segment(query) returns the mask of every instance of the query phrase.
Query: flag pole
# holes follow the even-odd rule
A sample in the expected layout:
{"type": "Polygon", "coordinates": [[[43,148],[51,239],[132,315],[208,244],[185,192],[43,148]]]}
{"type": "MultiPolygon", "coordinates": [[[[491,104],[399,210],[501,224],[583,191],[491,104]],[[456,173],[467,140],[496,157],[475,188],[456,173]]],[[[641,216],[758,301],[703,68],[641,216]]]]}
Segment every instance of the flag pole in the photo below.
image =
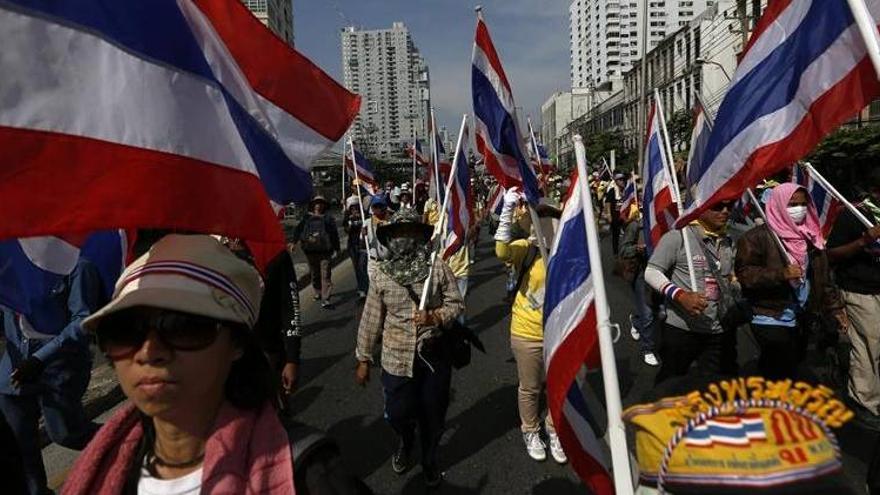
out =
{"type": "Polygon", "coordinates": [[[527,116],[527,123],[530,135],[530,138],[540,173],[541,173],[543,190],[545,195],[547,194],[547,177],[544,171],[543,165],[541,159],[540,153],[532,125],[531,121],[530,116],[527,116]]]}
{"type": "MultiPolygon", "coordinates": [[[[672,195],[677,205],[678,210],[680,215],[684,211],[683,204],[680,196],[679,185],[676,172],[674,167],[670,141],[662,106],[659,96],[659,92],[655,87],[654,94],[655,104],[663,136],[664,146],[660,153],[665,153],[668,157],[666,161],[667,165],[666,171],[672,186],[672,195]]],[[[688,267],[691,286],[691,290],[695,292],[698,290],[692,256],[692,252],[688,236],[685,233],[686,226],[681,231],[688,267]]]]}
{"type": "Polygon", "coordinates": [[[439,171],[439,156],[436,139],[437,134],[436,129],[436,125],[433,106],[430,111],[431,125],[431,153],[433,164],[433,169],[435,181],[436,201],[439,203],[441,197],[440,192],[441,192],[440,188],[441,178],[439,171]]]}
{"type": "Polygon", "coordinates": [[[873,223],[846,198],[829,182],[808,162],[805,162],[801,165],[808,170],[813,178],[815,180],[823,187],[840,201],[864,226],[870,229],[874,227],[873,223]]]}
{"type": "Polygon", "coordinates": [[[423,285],[419,308],[420,311],[425,311],[433,274],[433,269],[438,253],[443,249],[445,242],[445,238],[444,234],[446,227],[448,203],[450,199],[452,184],[455,178],[462,147],[462,143],[467,122],[467,114],[464,114],[462,120],[453,161],[448,180],[445,187],[445,195],[443,201],[442,209],[438,211],[438,219],[434,227],[434,233],[432,237],[436,240],[436,245],[431,254],[428,276],[423,285]]]}
{"type": "Polygon", "coordinates": [[[349,147],[351,154],[351,158],[354,170],[355,180],[354,178],[356,192],[358,200],[360,215],[362,220],[362,224],[368,233],[364,239],[365,247],[368,253],[370,249],[370,240],[372,237],[372,227],[371,223],[367,223],[361,192],[361,183],[359,175],[357,171],[358,167],[354,146],[350,136],[349,137],[349,147]]]}
{"type": "Polygon", "coordinates": [[[869,12],[865,4],[864,0],[847,0],[861,36],[866,46],[867,52],[875,71],[875,75],[880,79],[880,38],[878,38],[878,33],[877,24],[869,12]]]}
{"type": "Polygon", "coordinates": [[[347,136],[347,139],[343,140],[342,162],[341,185],[341,192],[342,192],[340,204],[344,205],[347,198],[346,195],[347,188],[346,185],[346,169],[345,165],[346,155],[346,147],[351,136],[347,136]]]}
{"type": "Polygon", "coordinates": [[[607,428],[611,452],[615,490],[616,495],[631,495],[633,490],[625,428],[622,419],[622,408],[613,342],[611,335],[610,310],[606,294],[602,262],[592,205],[592,201],[587,180],[586,152],[580,135],[573,136],[579,180],[579,191],[585,218],[587,246],[596,304],[597,330],[601,360],[603,382],[605,391],[608,424],[607,428]]]}
{"type": "Polygon", "coordinates": [[[412,131],[412,139],[413,137],[412,146],[412,182],[411,186],[413,198],[413,204],[415,204],[415,191],[417,176],[417,139],[414,125],[412,131]]]}
{"type": "Polygon", "coordinates": [[[777,234],[769,225],[764,209],[754,194],[751,188],[747,188],[747,194],[750,200],[754,205],[769,231],[781,253],[789,260],[788,264],[790,265],[794,264],[792,259],[785,248],[777,234]]]}

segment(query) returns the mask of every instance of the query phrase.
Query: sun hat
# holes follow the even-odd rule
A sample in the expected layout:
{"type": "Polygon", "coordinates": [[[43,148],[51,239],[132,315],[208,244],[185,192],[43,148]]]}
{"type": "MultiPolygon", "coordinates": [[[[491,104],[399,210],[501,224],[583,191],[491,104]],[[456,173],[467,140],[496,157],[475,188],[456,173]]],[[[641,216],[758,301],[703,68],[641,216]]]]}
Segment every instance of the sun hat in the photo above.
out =
{"type": "Polygon", "coordinates": [[[111,301],[101,309],[83,321],[82,328],[88,331],[95,331],[102,319],[109,315],[125,309],[140,306],[173,310],[247,325],[251,329],[258,315],[263,289],[260,275],[251,265],[240,259],[213,237],[206,235],[181,235],[173,234],[164,237],[151,247],[149,251],[135,261],[125,269],[116,284],[111,301]]]}
{"type": "Polygon", "coordinates": [[[319,202],[323,202],[326,206],[328,203],[326,199],[323,195],[316,195],[310,200],[309,205],[310,210],[315,204],[319,202]]]}
{"type": "Polygon", "coordinates": [[[387,223],[380,225],[377,230],[377,236],[380,242],[384,243],[390,237],[392,237],[402,230],[407,229],[416,229],[424,238],[426,242],[430,239],[434,231],[434,227],[423,222],[421,215],[411,209],[407,208],[398,211],[389,219],[387,223]]]}

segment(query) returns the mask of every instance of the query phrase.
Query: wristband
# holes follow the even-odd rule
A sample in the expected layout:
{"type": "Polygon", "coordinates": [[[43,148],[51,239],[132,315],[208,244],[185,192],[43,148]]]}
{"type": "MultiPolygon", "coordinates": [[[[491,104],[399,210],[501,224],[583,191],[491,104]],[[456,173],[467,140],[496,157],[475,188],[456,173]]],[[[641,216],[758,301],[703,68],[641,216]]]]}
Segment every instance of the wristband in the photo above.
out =
{"type": "Polygon", "coordinates": [[[670,282],[663,287],[662,292],[669,300],[674,301],[678,295],[685,291],[674,284],[670,282]]]}

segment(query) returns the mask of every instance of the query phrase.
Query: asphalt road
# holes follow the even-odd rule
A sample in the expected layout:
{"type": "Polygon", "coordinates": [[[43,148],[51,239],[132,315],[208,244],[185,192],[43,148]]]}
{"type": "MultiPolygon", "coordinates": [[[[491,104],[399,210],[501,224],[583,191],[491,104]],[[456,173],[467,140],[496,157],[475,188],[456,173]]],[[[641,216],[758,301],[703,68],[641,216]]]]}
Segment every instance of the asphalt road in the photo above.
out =
{"type": "MultiPolygon", "coordinates": [[[[446,483],[432,494],[582,494],[587,492],[571,469],[549,460],[538,464],[526,455],[520,433],[516,402],[516,369],[509,347],[509,307],[503,302],[505,277],[502,265],[494,258],[494,245],[485,232],[477,251],[477,263],[472,267],[470,293],[467,298],[467,317],[469,325],[478,332],[488,351],[486,355],[475,353],[472,365],[454,373],[447,429],[441,443],[441,464],[446,474],[446,483]]],[[[303,316],[306,323],[300,383],[291,401],[298,420],[325,431],[339,442],[347,466],[379,494],[415,494],[426,493],[418,466],[399,477],[391,471],[390,458],[395,446],[393,432],[382,418],[382,396],[376,369],[365,389],[354,384],[354,348],[360,312],[351,265],[347,260],[333,271],[337,308],[325,311],[312,301],[310,287],[303,291],[303,316]]],[[[652,389],[655,370],[642,363],[637,344],[629,337],[630,290],[621,280],[610,275],[610,243],[603,241],[603,255],[612,320],[621,325],[622,334],[615,347],[624,407],[641,402],[644,395],[652,389]]],[[[854,486],[863,486],[866,465],[878,435],[849,424],[840,433],[847,475],[854,486]]],[[[52,479],[69,466],[77,453],[51,445],[43,452],[52,479]]],[[[756,355],[747,333],[742,333],[739,344],[740,362],[749,370],[756,355]]],[[[601,376],[596,372],[587,378],[601,401],[601,376]]],[[[817,360],[809,368],[821,377],[824,369],[817,360]]]]}

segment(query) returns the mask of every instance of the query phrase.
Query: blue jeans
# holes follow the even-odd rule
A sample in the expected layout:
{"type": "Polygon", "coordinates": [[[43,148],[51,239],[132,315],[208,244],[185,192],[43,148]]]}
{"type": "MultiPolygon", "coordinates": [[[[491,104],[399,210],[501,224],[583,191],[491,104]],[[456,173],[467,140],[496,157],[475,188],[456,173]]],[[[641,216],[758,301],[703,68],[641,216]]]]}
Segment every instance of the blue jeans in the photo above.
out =
{"type": "Polygon", "coordinates": [[[367,269],[368,256],[366,251],[355,247],[349,247],[349,254],[355,273],[357,284],[357,290],[366,293],[369,287],[369,279],[367,269]]]}
{"type": "Polygon", "coordinates": [[[655,352],[655,324],[653,312],[648,302],[646,291],[646,285],[644,277],[644,272],[640,271],[633,282],[632,287],[634,295],[634,313],[633,323],[640,335],[640,347],[643,353],[655,352]]]}

